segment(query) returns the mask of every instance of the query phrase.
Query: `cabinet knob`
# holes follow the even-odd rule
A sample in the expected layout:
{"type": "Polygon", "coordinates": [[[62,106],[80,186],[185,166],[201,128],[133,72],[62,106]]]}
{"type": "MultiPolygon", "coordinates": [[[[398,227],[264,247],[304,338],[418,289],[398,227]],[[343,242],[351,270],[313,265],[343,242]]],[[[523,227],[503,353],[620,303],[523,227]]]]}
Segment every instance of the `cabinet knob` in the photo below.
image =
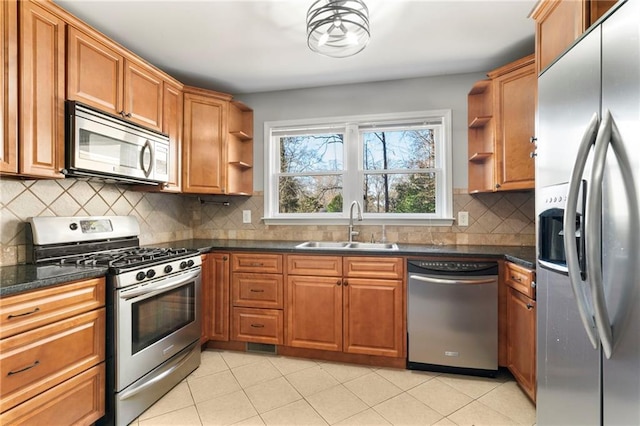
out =
{"type": "Polygon", "coordinates": [[[345,278],[344,282],[344,286],[348,286],[348,282],[345,278]]]}
{"type": "Polygon", "coordinates": [[[532,144],[537,142],[537,137],[533,136],[530,139],[530,143],[532,143],[532,144]]]}
{"type": "Polygon", "coordinates": [[[227,256],[223,256],[222,259],[223,261],[227,261],[228,259],[228,257],[227,256]]]}
{"type": "Polygon", "coordinates": [[[529,304],[526,304],[527,309],[530,310],[533,308],[533,305],[529,304]]]}
{"type": "Polygon", "coordinates": [[[340,286],[342,283],[341,279],[340,281],[339,279],[336,283],[337,286],[340,286]]]}
{"type": "Polygon", "coordinates": [[[496,183],[495,186],[496,189],[500,188],[502,186],[498,183],[496,183]]]}
{"type": "Polygon", "coordinates": [[[533,288],[536,288],[536,283],[535,281],[531,281],[530,285],[532,289],[533,288]]]}
{"type": "Polygon", "coordinates": [[[530,158],[533,158],[537,156],[537,154],[534,150],[534,152],[530,152],[529,154],[530,158]]]}

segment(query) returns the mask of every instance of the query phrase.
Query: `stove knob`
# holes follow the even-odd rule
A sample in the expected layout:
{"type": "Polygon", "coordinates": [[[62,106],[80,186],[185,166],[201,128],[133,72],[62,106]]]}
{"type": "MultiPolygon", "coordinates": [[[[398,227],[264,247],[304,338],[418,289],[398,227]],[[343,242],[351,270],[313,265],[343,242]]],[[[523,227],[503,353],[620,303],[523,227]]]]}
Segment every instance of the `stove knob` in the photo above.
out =
{"type": "Polygon", "coordinates": [[[147,271],[146,276],[148,278],[153,278],[156,274],[155,270],[151,269],[147,271]]]}
{"type": "Polygon", "coordinates": [[[167,265],[166,267],[165,265],[164,271],[165,273],[169,273],[172,272],[173,268],[171,265],[167,265]]]}
{"type": "Polygon", "coordinates": [[[192,267],[194,265],[194,261],[192,260],[188,260],[187,265],[188,267],[192,267]]]}
{"type": "Polygon", "coordinates": [[[136,279],[139,281],[143,280],[144,278],[145,280],[146,274],[143,272],[138,272],[136,275],[136,279]]]}
{"type": "Polygon", "coordinates": [[[180,268],[183,269],[185,269],[187,267],[187,263],[186,261],[182,261],[180,264],[180,268]]]}

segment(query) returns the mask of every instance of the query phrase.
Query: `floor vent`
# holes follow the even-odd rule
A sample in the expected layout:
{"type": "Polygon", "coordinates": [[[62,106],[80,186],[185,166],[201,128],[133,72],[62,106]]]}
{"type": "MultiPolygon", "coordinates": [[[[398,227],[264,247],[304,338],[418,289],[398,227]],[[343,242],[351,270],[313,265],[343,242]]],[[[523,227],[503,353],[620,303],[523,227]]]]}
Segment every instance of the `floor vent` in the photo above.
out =
{"type": "Polygon", "coordinates": [[[268,354],[276,354],[277,350],[276,345],[271,344],[267,344],[257,343],[248,342],[246,346],[247,353],[248,352],[254,352],[268,354]]]}

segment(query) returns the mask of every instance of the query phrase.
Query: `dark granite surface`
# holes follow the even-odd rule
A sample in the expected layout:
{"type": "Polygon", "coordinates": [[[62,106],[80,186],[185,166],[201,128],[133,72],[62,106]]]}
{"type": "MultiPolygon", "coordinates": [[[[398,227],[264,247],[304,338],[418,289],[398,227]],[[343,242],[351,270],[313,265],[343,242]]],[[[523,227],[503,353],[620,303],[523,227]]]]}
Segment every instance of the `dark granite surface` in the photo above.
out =
{"type": "Polygon", "coordinates": [[[71,281],[94,278],[106,275],[107,268],[101,267],[66,266],[54,265],[45,265],[19,264],[21,265],[2,266],[0,269],[0,297],[2,297],[50,286],[66,283],[71,281]]]}
{"type": "MultiPolygon", "coordinates": [[[[273,251],[289,253],[295,252],[313,254],[347,254],[354,255],[367,254],[413,256],[435,256],[452,258],[461,257],[487,257],[499,259],[503,258],[527,268],[535,269],[535,247],[525,246],[471,246],[467,245],[453,246],[442,246],[411,244],[398,244],[399,250],[391,251],[341,250],[311,249],[295,249],[303,241],[267,241],[245,240],[190,239],[154,244],[150,246],[198,249],[202,253],[218,250],[241,251],[273,251]]],[[[92,267],[49,265],[38,266],[21,264],[0,267],[0,297],[6,296],[45,287],[64,283],[76,280],[93,278],[105,275],[108,269],[104,267],[92,267]]]]}
{"type": "Polygon", "coordinates": [[[414,256],[470,257],[475,256],[498,258],[503,258],[528,268],[535,269],[535,246],[498,246],[460,245],[456,246],[442,245],[398,244],[399,250],[395,251],[334,250],[320,249],[298,249],[294,247],[303,241],[273,241],[239,240],[194,239],[169,242],[155,245],[155,246],[198,249],[203,253],[215,250],[256,251],[277,251],[281,252],[349,254],[356,255],[360,253],[365,254],[414,256]]]}

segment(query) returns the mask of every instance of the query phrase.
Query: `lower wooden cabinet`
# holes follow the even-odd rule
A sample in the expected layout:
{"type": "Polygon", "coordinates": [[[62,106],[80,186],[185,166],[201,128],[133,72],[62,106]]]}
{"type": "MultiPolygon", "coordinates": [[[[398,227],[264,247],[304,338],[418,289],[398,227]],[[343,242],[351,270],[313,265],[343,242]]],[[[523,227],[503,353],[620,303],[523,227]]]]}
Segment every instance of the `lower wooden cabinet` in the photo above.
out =
{"type": "Polygon", "coordinates": [[[231,276],[232,298],[231,340],[249,342],[280,345],[284,344],[284,312],[283,255],[268,253],[233,253],[232,258],[231,276]]]}
{"type": "Polygon", "coordinates": [[[68,284],[10,296],[0,299],[0,337],[0,424],[91,424],[105,414],[105,369],[104,365],[106,337],[105,278],[75,281],[68,284]]]}
{"type": "Polygon", "coordinates": [[[287,323],[286,344],[293,347],[339,351],[348,353],[394,357],[404,357],[405,322],[403,284],[404,260],[400,258],[322,256],[309,256],[289,255],[287,263],[295,268],[288,270],[286,311],[287,323]],[[301,275],[305,273],[318,275],[301,275]]]}
{"type": "Polygon", "coordinates": [[[104,362],[83,372],[16,407],[0,414],[0,425],[91,425],[105,414],[105,387],[106,379],[104,362]]]}
{"type": "Polygon", "coordinates": [[[536,305],[533,281],[534,275],[533,271],[506,262],[506,269],[506,333],[506,348],[507,366],[525,393],[535,402],[536,399],[536,305]]]}
{"type": "Polygon", "coordinates": [[[205,342],[209,340],[228,341],[230,328],[229,308],[230,300],[230,253],[210,253],[202,256],[202,307],[203,313],[201,342],[205,342]]]}

